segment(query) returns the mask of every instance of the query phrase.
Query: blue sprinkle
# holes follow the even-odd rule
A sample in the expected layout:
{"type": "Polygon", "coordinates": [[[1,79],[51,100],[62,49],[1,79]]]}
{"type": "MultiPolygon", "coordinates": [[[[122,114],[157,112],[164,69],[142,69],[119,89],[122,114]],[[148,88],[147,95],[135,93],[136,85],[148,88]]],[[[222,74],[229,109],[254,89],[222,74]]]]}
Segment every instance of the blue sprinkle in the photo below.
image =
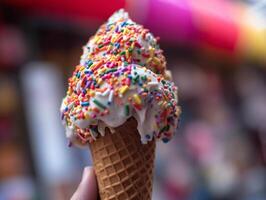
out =
{"type": "Polygon", "coordinates": [[[149,139],[151,138],[150,135],[145,135],[146,138],[149,139]]]}
{"type": "Polygon", "coordinates": [[[98,132],[98,130],[97,126],[92,125],[91,124],[90,129],[96,132],[98,132]]]}
{"type": "Polygon", "coordinates": [[[73,143],[70,141],[68,141],[68,147],[72,147],[73,143]]]}
{"type": "Polygon", "coordinates": [[[127,22],[125,20],[121,25],[121,27],[123,27],[127,25],[127,22]]]}
{"type": "Polygon", "coordinates": [[[86,65],[89,67],[94,63],[90,60],[88,61],[86,61],[85,64],[86,65]]]}
{"type": "Polygon", "coordinates": [[[81,102],[81,106],[89,106],[89,102],[81,102]]]}
{"type": "Polygon", "coordinates": [[[153,100],[153,95],[149,95],[148,98],[147,102],[148,100],[148,103],[151,103],[153,100]]]}
{"type": "Polygon", "coordinates": [[[83,89],[82,92],[84,94],[88,93],[87,92],[86,89],[83,89]]]}
{"type": "Polygon", "coordinates": [[[116,43],[113,45],[117,48],[120,48],[120,43],[116,43]]]}
{"type": "Polygon", "coordinates": [[[162,140],[164,143],[168,143],[169,141],[169,139],[167,138],[162,138],[162,140]]]}

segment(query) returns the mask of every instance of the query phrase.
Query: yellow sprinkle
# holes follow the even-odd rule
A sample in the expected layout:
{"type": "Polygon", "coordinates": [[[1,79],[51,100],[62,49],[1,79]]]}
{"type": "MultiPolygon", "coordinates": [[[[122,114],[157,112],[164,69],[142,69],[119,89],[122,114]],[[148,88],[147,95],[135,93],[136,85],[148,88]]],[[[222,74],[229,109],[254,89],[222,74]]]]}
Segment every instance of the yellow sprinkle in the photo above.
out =
{"type": "Polygon", "coordinates": [[[84,70],[84,66],[81,66],[79,70],[79,71],[83,71],[84,70]]]}
{"type": "Polygon", "coordinates": [[[160,59],[159,59],[156,57],[154,57],[153,60],[156,64],[160,64],[160,59]]]}
{"type": "Polygon", "coordinates": [[[135,45],[134,41],[131,45],[131,49],[134,49],[135,45]]]}
{"type": "Polygon", "coordinates": [[[122,94],[123,94],[130,88],[126,85],[124,86],[119,89],[119,93],[122,94]]]}
{"type": "Polygon", "coordinates": [[[141,100],[139,96],[140,95],[135,94],[134,93],[133,98],[135,102],[135,103],[140,104],[141,104],[141,100]]]}
{"type": "Polygon", "coordinates": [[[90,96],[93,96],[91,97],[95,96],[95,92],[94,91],[90,91],[90,96]]]}
{"type": "Polygon", "coordinates": [[[111,42],[114,43],[115,43],[115,42],[117,38],[117,36],[113,36],[115,37],[112,37],[111,42]]]}
{"type": "Polygon", "coordinates": [[[127,49],[126,54],[126,59],[130,58],[129,57],[129,51],[127,49]]]}
{"type": "Polygon", "coordinates": [[[100,77],[97,82],[97,84],[99,84],[100,85],[103,81],[100,77]]]}
{"type": "Polygon", "coordinates": [[[148,58],[149,59],[145,62],[150,63],[151,62],[153,58],[152,57],[148,58]]]}
{"type": "Polygon", "coordinates": [[[85,119],[89,119],[90,115],[89,117],[89,112],[87,112],[84,114],[85,118],[85,119]]]}
{"type": "Polygon", "coordinates": [[[112,45],[110,45],[109,47],[108,45],[107,51],[110,51],[112,49],[112,45]]]}
{"type": "Polygon", "coordinates": [[[114,55],[112,55],[111,58],[111,60],[117,60],[115,58],[117,57],[114,55]]]}
{"type": "Polygon", "coordinates": [[[95,36],[94,40],[96,44],[97,44],[97,43],[99,39],[99,37],[97,36],[95,36]]]}
{"type": "Polygon", "coordinates": [[[153,57],[154,55],[155,48],[154,50],[154,48],[150,48],[150,56],[153,57]]]}
{"type": "Polygon", "coordinates": [[[99,70],[98,73],[99,75],[106,71],[106,68],[103,68],[99,70]]]}
{"type": "Polygon", "coordinates": [[[116,26],[112,25],[110,31],[111,33],[115,28],[116,26]]]}
{"type": "Polygon", "coordinates": [[[124,34],[127,34],[128,30],[127,28],[124,28],[124,34]]]}

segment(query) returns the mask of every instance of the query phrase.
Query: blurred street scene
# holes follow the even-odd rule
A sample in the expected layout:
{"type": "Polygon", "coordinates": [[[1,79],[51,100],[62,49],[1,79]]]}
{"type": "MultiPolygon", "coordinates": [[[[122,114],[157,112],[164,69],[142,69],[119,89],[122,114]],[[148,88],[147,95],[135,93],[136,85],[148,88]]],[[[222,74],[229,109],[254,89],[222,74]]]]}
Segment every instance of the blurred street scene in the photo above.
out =
{"type": "Polygon", "coordinates": [[[221,0],[209,1],[177,0],[121,1],[94,1],[76,0],[73,4],[60,0],[56,1],[4,0],[0,2],[0,176],[0,200],[42,200],[46,199],[57,200],[69,199],[78,185],[84,166],[92,165],[88,149],[69,148],[60,119],[59,108],[67,87],[67,80],[79,61],[83,46],[102,23],[117,9],[126,7],[132,17],[149,29],[157,36],[161,37],[160,44],[165,53],[168,67],[172,72],[173,79],[179,89],[179,99],[182,110],[180,126],[173,140],[167,144],[158,143],[157,147],[153,193],[153,200],[266,200],[266,30],[266,1],[237,1],[221,0]]]}

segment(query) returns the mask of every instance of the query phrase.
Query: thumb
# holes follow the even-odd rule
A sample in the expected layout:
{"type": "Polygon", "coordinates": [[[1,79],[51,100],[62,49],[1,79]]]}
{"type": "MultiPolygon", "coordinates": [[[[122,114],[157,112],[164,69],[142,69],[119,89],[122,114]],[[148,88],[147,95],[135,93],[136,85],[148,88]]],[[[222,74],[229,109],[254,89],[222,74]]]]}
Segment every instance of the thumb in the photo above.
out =
{"type": "Polygon", "coordinates": [[[97,183],[94,171],[92,167],[86,167],[83,172],[82,179],[76,191],[73,195],[71,199],[72,200],[97,200],[97,195],[98,191],[97,187],[97,183]]]}

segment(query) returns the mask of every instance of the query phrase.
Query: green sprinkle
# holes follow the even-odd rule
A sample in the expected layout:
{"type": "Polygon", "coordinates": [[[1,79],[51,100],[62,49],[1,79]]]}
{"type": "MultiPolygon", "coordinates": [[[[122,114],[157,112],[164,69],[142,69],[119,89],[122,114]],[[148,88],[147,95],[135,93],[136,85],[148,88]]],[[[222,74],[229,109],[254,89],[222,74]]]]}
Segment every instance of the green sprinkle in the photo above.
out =
{"type": "Polygon", "coordinates": [[[97,46],[99,47],[97,48],[101,48],[105,45],[101,44],[97,46]]]}
{"type": "Polygon", "coordinates": [[[125,55],[125,53],[127,52],[123,51],[119,54],[121,55],[125,55]]]}
{"type": "Polygon", "coordinates": [[[93,63],[94,62],[90,61],[88,63],[88,67],[90,67],[93,63]]]}
{"type": "Polygon", "coordinates": [[[106,109],[106,106],[100,102],[96,99],[94,99],[93,102],[99,107],[103,109],[106,109]]]}
{"type": "Polygon", "coordinates": [[[170,126],[168,125],[164,126],[160,131],[160,132],[164,132],[169,130],[170,126]]]}
{"type": "Polygon", "coordinates": [[[117,68],[110,68],[112,69],[108,69],[105,73],[106,75],[108,73],[117,71],[117,68]]]}
{"type": "Polygon", "coordinates": [[[143,88],[143,92],[148,92],[148,90],[145,86],[145,88],[143,88]]]}
{"type": "Polygon", "coordinates": [[[139,76],[140,75],[137,75],[137,76],[132,79],[136,82],[137,80],[138,82],[139,76]]]}
{"type": "Polygon", "coordinates": [[[140,77],[142,78],[141,79],[144,81],[148,80],[147,79],[147,76],[145,75],[140,77]]]}
{"type": "Polygon", "coordinates": [[[128,116],[129,116],[129,105],[127,105],[129,104],[125,105],[125,115],[128,116]]]}
{"type": "Polygon", "coordinates": [[[130,47],[128,50],[130,54],[131,53],[133,52],[133,48],[130,47]]]}

